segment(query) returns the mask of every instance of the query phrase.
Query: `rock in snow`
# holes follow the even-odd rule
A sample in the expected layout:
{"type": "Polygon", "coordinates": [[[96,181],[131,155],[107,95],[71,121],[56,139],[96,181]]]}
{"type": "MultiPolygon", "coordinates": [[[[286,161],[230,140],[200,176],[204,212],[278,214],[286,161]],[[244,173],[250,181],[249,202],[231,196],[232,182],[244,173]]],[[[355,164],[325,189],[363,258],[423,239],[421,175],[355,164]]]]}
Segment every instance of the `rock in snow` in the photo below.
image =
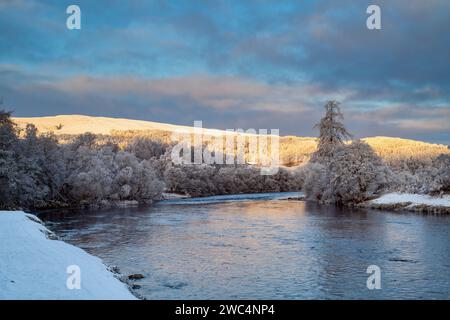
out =
{"type": "Polygon", "coordinates": [[[144,275],[140,274],[132,274],[128,276],[128,279],[131,280],[139,280],[144,278],[144,275]]]}
{"type": "Polygon", "coordinates": [[[0,299],[128,299],[137,299],[131,293],[126,285],[118,280],[99,259],[87,253],[83,250],[62,241],[49,239],[46,235],[51,234],[39,221],[36,217],[20,211],[0,211],[0,299]],[[74,277],[78,275],[75,270],[79,270],[79,289],[76,288],[78,283],[74,277]]]}

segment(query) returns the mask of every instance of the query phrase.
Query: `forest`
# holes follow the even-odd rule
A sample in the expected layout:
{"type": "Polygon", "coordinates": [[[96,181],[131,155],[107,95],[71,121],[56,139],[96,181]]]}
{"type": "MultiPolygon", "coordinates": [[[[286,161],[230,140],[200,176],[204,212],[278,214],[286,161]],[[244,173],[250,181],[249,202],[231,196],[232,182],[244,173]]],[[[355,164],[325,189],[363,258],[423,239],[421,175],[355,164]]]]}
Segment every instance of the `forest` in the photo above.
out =
{"type": "Polygon", "coordinates": [[[146,204],[162,199],[163,192],[172,192],[196,197],[225,194],[289,191],[303,191],[309,199],[325,203],[352,205],[374,198],[383,193],[393,191],[428,194],[442,194],[450,192],[450,151],[447,147],[400,139],[398,144],[394,138],[381,138],[353,139],[342,123],[343,116],[337,101],[328,101],[325,106],[325,114],[317,126],[320,133],[318,138],[280,137],[280,159],[282,166],[276,175],[261,175],[258,165],[192,165],[176,165],[172,163],[170,154],[175,142],[170,139],[170,132],[161,130],[135,131],[113,131],[107,135],[87,133],[76,135],[59,135],[55,132],[39,132],[33,123],[20,128],[13,120],[10,112],[0,111],[0,209],[37,209],[67,207],[92,207],[118,205],[128,202],[146,204]]]}

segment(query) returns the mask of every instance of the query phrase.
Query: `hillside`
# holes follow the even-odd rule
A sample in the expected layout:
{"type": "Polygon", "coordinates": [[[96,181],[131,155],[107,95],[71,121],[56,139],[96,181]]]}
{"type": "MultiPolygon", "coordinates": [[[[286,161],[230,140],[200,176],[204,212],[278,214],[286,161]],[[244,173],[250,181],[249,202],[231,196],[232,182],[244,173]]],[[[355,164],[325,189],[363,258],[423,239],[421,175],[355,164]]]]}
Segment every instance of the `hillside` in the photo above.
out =
{"type": "MultiPolygon", "coordinates": [[[[41,133],[50,132],[60,135],[71,135],[89,132],[97,134],[112,135],[130,138],[136,136],[146,136],[168,142],[172,132],[193,133],[193,127],[175,125],[146,121],[115,118],[85,116],[81,115],[58,115],[60,116],[17,118],[12,119],[22,128],[28,123],[33,123],[41,133]]],[[[393,162],[401,159],[410,158],[430,159],[442,154],[450,154],[450,148],[445,145],[428,143],[414,140],[389,137],[369,137],[364,139],[383,159],[393,162]]],[[[316,138],[310,137],[282,136],[280,140],[280,151],[281,163],[288,166],[295,166],[303,163],[316,148],[317,142],[316,138]]],[[[204,135],[214,136],[225,132],[223,130],[211,129],[204,129],[204,135]]]]}
{"type": "MultiPolygon", "coordinates": [[[[33,123],[41,133],[52,132],[59,134],[79,134],[89,132],[96,134],[109,134],[113,131],[130,131],[155,130],[185,132],[193,132],[193,127],[174,125],[162,123],[147,121],[118,118],[98,117],[79,115],[56,115],[58,116],[36,117],[19,117],[13,118],[13,121],[23,128],[28,123],[33,123]]],[[[209,129],[205,129],[205,133],[213,135],[222,133],[222,130],[209,129]]]]}
{"type": "MultiPolygon", "coordinates": [[[[176,143],[187,136],[173,135],[175,131],[186,131],[188,138],[193,132],[193,128],[151,122],[77,116],[67,116],[44,118],[10,119],[6,113],[3,127],[6,144],[2,166],[5,183],[0,185],[0,208],[8,209],[23,208],[90,207],[121,206],[125,203],[148,204],[161,199],[163,191],[193,196],[206,196],[249,193],[303,191],[314,199],[322,201],[320,193],[329,190],[331,183],[347,182],[331,187],[344,202],[360,202],[372,199],[375,192],[405,192],[411,194],[441,194],[450,192],[450,149],[446,146],[399,138],[375,137],[365,139],[383,159],[376,157],[368,145],[356,142],[340,147],[328,166],[318,163],[307,165],[317,146],[318,138],[289,136],[280,137],[279,157],[281,169],[270,175],[261,174],[267,158],[261,158],[261,139],[255,149],[255,134],[234,141],[234,148],[221,145],[217,135],[225,131],[206,129],[202,140],[202,147],[208,149],[203,154],[203,160],[218,160],[231,159],[235,165],[189,165],[194,153],[184,149],[185,144],[176,143]],[[35,123],[43,134],[39,134],[34,130],[21,131],[15,129],[14,120],[22,127],[29,122],[35,123]],[[174,155],[182,150],[183,156],[181,163],[174,161],[174,155]],[[342,179],[328,180],[331,174],[342,179]],[[44,134],[49,131],[56,132],[55,136],[44,134]],[[78,135],[89,130],[95,133],[78,135]]],[[[268,140],[267,154],[272,154],[273,141],[268,140]]]]}

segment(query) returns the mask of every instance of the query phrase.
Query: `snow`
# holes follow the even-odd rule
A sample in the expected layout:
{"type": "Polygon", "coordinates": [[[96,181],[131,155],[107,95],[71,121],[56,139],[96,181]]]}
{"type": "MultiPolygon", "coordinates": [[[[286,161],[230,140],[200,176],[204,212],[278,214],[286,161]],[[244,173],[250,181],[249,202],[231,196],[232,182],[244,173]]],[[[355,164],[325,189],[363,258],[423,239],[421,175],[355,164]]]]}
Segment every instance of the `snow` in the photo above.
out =
{"type": "Polygon", "coordinates": [[[51,233],[42,224],[38,223],[39,219],[32,215],[19,211],[0,211],[0,299],[118,299],[122,300],[136,299],[128,289],[126,285],[118,280],[107,268],[100,259],[89,254],[81,249],[61,241],[48,239],[45,235],[51,233]],[[66,282],[71,275],[67,273],[67,268],[72,265],[77,265],[80,269],[81,289],[68,289],[66,282]]]}
{"type": "MultiPolygon", "coordinates": [[[[53,132],[57,134],[79,134],[89,132],[96,134],[108,134],[113,130],[121,131],[128,130],[160,130],[181,133],[194,133],[194,127],[168,124],[148,121],[117,118],[101,117],[97,117],[81,115],[56,115],[58,116],[36,117],[15,117],[11,119],[23,129],[28,123],[33,123],[41,133],[49,132],[53,132]]],[[[224,130],[202,128],[200,132],[204,134],[213,136],[226,134],[224,130]]],[[[248,136],[253,134],[244,134],[248,136]]]]}
{"type": "Polygon", "coordinates": [[[422,205],[437,206],[450,207],[450,195],[444,195],[441,197],[434,197],[427,195],[420,194],[398,193],[389,193],[371,201],[371,203],[376,204],[387,204],[406,203],[410,202],[412,206],[413,205],[422,205]]]}

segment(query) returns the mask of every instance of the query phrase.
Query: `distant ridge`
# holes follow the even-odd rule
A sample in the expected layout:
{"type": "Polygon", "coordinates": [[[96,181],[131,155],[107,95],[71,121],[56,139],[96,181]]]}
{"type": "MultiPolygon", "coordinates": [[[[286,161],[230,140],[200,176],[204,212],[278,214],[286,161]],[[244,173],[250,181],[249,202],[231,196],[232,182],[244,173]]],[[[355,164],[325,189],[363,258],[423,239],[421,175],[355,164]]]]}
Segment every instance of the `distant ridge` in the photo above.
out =
{"type": "MultiPolygon", "coordinates": [[[[185,126],[162,123],[149,121],[120,118],[102,117],[79,115],[55,115],[57,116],[34,117],[14,117],[13,121],[23,128],[28,123],[34,124],[41,133],[53,131],[56,134],[79,134],[89,132],[96,134],[108,134],[113,130],[117,131],[140,130],[158,130],[169,131],[190,132],[194,131],[192,126],[185,126]]],[[[397,144],[400,142],[408,144],[417,143],[428,145],[434,145],[442,147],[449,147],[445,145],[429,143],[416,140],[392,137],[378,136],[361,139],[370,144],[397,144]]],[[[224,132],[224,130],[214,129],[204,129],[206,134],[219,134],[224,132]]],[[[298,136],[284,136],[295,138],[298,136]]]]}
{"type": "MultiPolygon", "coordinates": [[[[29,123],[34,124],[41,133],[50,132],[57,134],[80,134],[88,132],[96,134],[109,134],[113,131],[129,131],[152,130],[159,130],[173,132],[193,133],[193,126],[185,126],[168,124],[149,121],[120,118],[100,117],[80,115],[55,115],[57,116],[33,117],[14,117],[13,121],[23,128],[29,123]]],[[[216,135],[223,134],[225,130],[204,128],[203,134],[216,135]]]]}
{"type": "Polygon", "coordinates": [[[34,124],[40,132],[48,132],[52,131],[57,134],[79,134],[89,132],[96,134],[109,134],[113,130],[123,131],[128,130],[165,130],[169,131],[178,130],[191,130],[191,128],[186,126],[180,126],[155,122],[120,118],[99,117],[80,115],[55,115],[57,116],[35,117],[17,117],[12,119],[21,127],[23,127],[28,123],[34,124]]]}
{"type": "MultiPolygon", "coordinates": [[[[88,132],[107,135],[114,131],[115,133],[128,131],[128,136],[144,134],[148,131],[161,131],[163,136],[165,132],[193,133],[193,126],[183,126],[147,121],[116,118],[86,116],[82,115],[56,115],[58,116],[18,118],[12,118],[22,129],[28,123],[34,124],[41,133],[50,132],[57,134],[63,134],[74,135],[88,132]]],[[[450,154],[450,149],[447,145],[429,143],[415,140],[392,137],[386,137],[378,136],[361,139],[366,142],[383,158],[389,161],[401,158],[433,158],[441,154],[450,154]]],[[[280,139],[280,155],[283,163],[294,166],[303,162],[311,153],[315,151],[317,144],[317,138],[313,137],[283,136],[280,139]]],[[[212,129],[204,129],[203,134],[212,136],[226,133],[224,130],[212,129]]]]}

